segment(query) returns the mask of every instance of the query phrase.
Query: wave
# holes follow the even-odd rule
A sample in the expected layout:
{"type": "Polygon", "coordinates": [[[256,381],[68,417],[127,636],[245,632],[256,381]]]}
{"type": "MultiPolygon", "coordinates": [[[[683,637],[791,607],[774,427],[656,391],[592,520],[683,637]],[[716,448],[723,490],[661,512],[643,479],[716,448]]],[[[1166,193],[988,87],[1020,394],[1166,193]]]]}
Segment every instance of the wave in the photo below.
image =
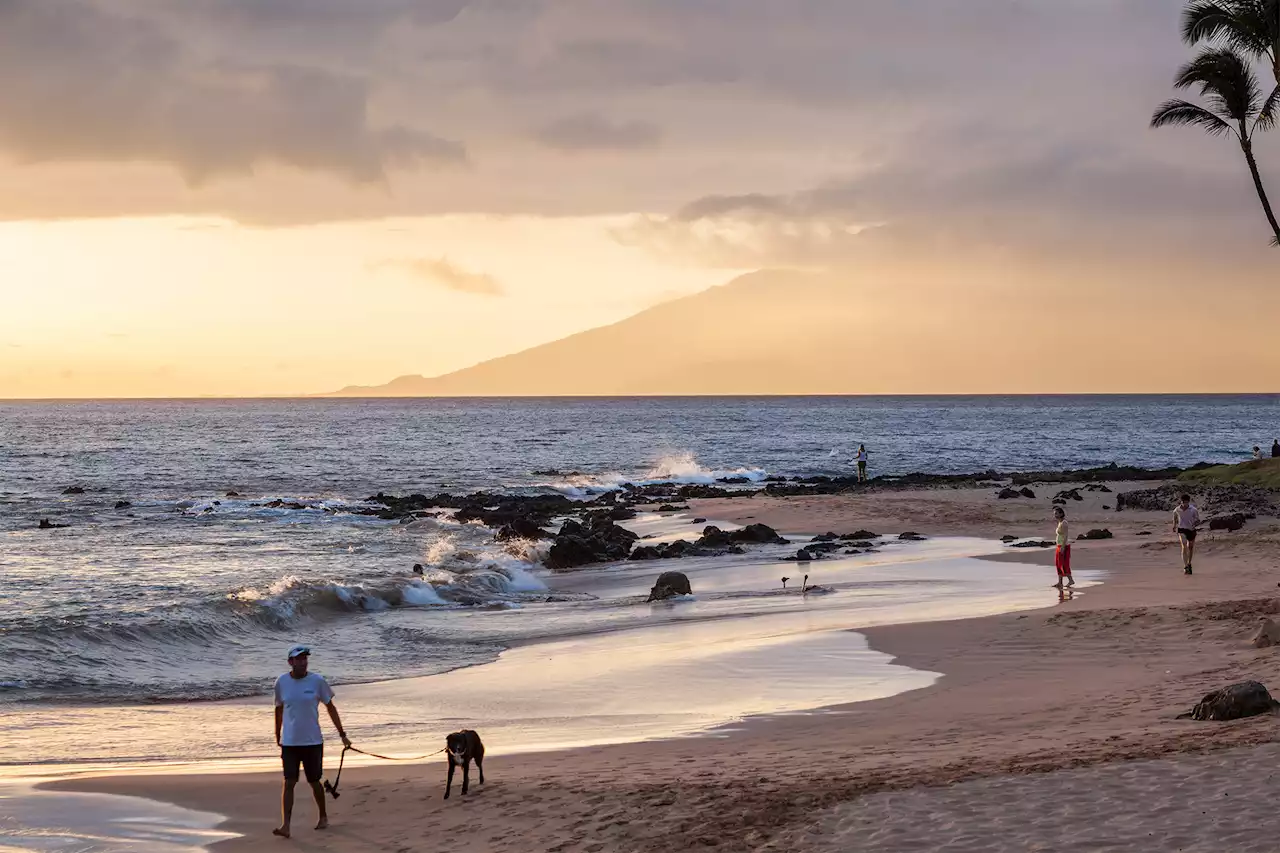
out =
{"type": "Polygon", "coordinates": [[[642,473],[634,475],[626,475],[613,472],[595,475],[582,474],[542,485],[572,497],[584,497],[622,489],[631,486],[643,486],[664,484],[685,485],[707,485],[722,484],[728,481],[743,483],[758,483],[764,481],[769,472],[761,468],[709,469],[699,464],[693,454],[688,452],[663,457],[642,473]]]}

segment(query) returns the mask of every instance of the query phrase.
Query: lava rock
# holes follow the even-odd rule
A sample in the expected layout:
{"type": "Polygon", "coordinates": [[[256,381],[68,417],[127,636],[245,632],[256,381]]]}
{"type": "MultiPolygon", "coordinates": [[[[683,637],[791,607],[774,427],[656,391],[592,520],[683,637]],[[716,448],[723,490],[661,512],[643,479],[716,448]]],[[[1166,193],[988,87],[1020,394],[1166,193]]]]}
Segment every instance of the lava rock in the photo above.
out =
{"type": "Polygon", "coordinates": [[[1022,497],[1021,492],[1015,489],[1006,487],[1002,489],[997,495],[997,498],[1002,500],[1019,498],[1022,497]]]}
{"type": "Polygon", "coordinates": [[[1017,541],[1008,543],[1009,547],[1016,548],[1051,548],[1055,546],[1056,542],[1045,540],[1027,540],[1025,541],[1017,541]]]}
{"type": "Polygon", "coordinates": [[[1244,513],[1235,513],[1227,515],[1214,517],[1209,520],[1208,524],[1209,530],[1224,530],[1229,532],[1233,532],[1242,528],[1246,524],[1246,519],[1244,513]]]}
{"type": "Polygon", "coordinates": [[[236,498],[241,497],[240,493],[233,491],[227,491],[224,496],[228,498],[236,498]]]}
{"type": "Polygon", "coordinates": [[[63,495],[80,495],[85,493],[85,488],[77,485],[66,487],[62,492],[63,495]]]}
{"type": "Polygon", "coordinates": [[[691,586],[688,577],[680,572],[671,571],[662,573],[657,579],[647,600],[649,602],[665,600],[680,595],[687,595],[692,594],[691,586]]]}
{"type": "Polygon", "coordinates": [[[38,529],[44,530],[53,529],[59,529],[68,527],[70,525],[64,524],[52,523],[49,519],[46,518],[39,521],[38,529]]]}
{"type": "Polygon", "coordinates": [[[582,522],[571,520],[566,521],[557,535],[546,560],[547,567],[554,570],[571,568],[592,563],[622,560],[629,556],[632,546],[639,537],[633,532],[617,525],[604,512],[587,515],[582,522]]]}
{"type": "Polygon", "coordinates": [[[1019,490],[1019,494],[1025,498],[1033,499],[1037,496],[1034,491],[1027,487],[1024,487],[1019,490]]]}
{"type": "Polygon", "coordinates": [[[909,531],[903,533],[898,536],[898,539],[902,541],[924,541],[928,538],[926,537],[914,532],[909,531]]]}
{"type": "Polygon", "coordinates": [[[690,507],[686,506],[678,506],[670,504],[663,504],[656,511],[660,513],[672,513],[686,510],[690,507]]]}
{"type": "Polygon", "coordinates": [[[840,538],[843,541],[855,541],[872,540],[878,538],[878,534],[868,530],[860,529],[855,532],[841,535],[840,538]]]}
{"type": "Polygon", "coordinates": [[[1001,537],[1001,542],[1006,544],[1017,541],[1019,537],[1012,535],[1005,535],[1001,537]]]}
{"type": "Polygon", "coordinates": [[[126,500],[119,500],[114,504],[114,509],[118,510],[128,508],[132,506],[131,502],[126,500]]]}
{"type": "Polygon", "coordinates": [[[1055,504],[1059,500],[1083,501],[1079,488],[1073,488],[1056,493],[1054,500],[1055,504]]]}
{"type": "Polygon", "coordinates": [[[691,524],[704,524],[708,519],[701,517],[697,517],[691,520],[691,524]]]}
{"type": "Polygon", "coordinates": [[[818,558],[809,549],[800,549],[795,554],[782,558],[787,561],[802,562],[809,562],[818,558]]]}
{"type": "Polygon", "coordinates": [[[1179,715],[1179,719],[1192,719],[1204,721],[1226,721],[1270,713],[1280,706],[1270,695],[1265,686],[1253,680],[1234,684],[1209,693],[1188,713],[1179,715]]]}
{"type": "Polygon", "coordinates": [[[1109,539],[1113,538],[1112,532],[1108,529],[1092,529],[1076,537],[1078,541],[1085,541],[1109,539]]]}
{"type": "Polygon", "coordinates": [[[534,521],[526,517],[516,519],[500,528],[495,536],[498,541],[505,541],[521,539],[528,540],[536,540],[550,538],[552,534],[546,531],[534,521]]]}

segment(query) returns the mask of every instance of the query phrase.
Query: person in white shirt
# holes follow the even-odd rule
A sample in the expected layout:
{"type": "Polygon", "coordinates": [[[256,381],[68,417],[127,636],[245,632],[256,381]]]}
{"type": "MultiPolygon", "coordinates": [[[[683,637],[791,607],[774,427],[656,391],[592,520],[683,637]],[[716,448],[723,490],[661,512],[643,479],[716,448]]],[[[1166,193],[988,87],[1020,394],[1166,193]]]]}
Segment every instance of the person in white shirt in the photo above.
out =
{"type": "Polygon", "coordinates": [[[1191,498],[1189,494],[1183,493],[1180,497],[1180,501],[1173,514],[1173,528],[1180,540],[1184,567],[1184,574],[1189,575],[1193,574],[1192,565],[1196,535],[1196,530],[1201,520],[1198,509],[1191,503],[1191,498]]]}
{"type": "Polygon", "coordinates": [[[350,746],[337,710],[332,689],[321,675],[308,672],[310,648],[304,645],[296,645],[287,652],[290,671],[278,677],[274,687],[276,743],[280,746],[284,776],[282,796],[282,823],[272,834],[289,838],[295,787],[299,778],[299,764],[304,769],[306,779],[312,790],[319,812],[318,831],[329,827],[322,782],[323,736],[319,721],[318,706],[323,703],[345,747],[350,746]]]}
{"type": "Polygon", "coordinates": [[[1260,460],[1264,458],[1260,446],[1254,446],[1252,450],[1253,452],[1252,460],[1260,460]]]}
{"type": "Polygon", "coordinates": [[[868,453],[864,444],[860,444],[855,457],[857,465],[858,477],[858,482],[865,482],[867,479],[867,471],[868,453]]]}

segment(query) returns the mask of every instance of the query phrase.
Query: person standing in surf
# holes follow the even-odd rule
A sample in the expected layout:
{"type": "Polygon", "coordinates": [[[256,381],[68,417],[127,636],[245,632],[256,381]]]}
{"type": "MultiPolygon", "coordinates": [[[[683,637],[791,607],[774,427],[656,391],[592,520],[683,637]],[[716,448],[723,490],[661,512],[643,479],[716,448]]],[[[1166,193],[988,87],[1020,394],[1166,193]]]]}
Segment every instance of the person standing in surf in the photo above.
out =
{"type": "Polygon", "coordinates": [[[1196,531],[1201,519],[1197,508],[1191,502],[1190,494],[1184,493],[1180,497],[1180,501],[1173,514],[1173,526],[1175,533],[1179,536],[1185,575],[1193,575],[1192,564],[1196,531]]]}
{"type": "Polygon", "coordinates": [[[1053,587],[1060,590],[1064,589],[1064,579],[1068,588],[1074,586],[1074,581],[1071,571],[1071,548],[1069,536],[1069,527],[1065,518],[1065,509],[1058,505],[1053,511],[1054,518],[1057,522],[1055,534],[1055,566],[1057,573],[1057,582],[1053,587]]]}
{"type": "Polygon", "coordinates": [[[858,482],[866,482],[867,478],[867,469],[868,453],[864,444],[860,444],[855,457],[858,475],[858,482]]]}
{"type": "Polygon", "coordinates": [[[299,779],[299,765],[301,765],[319,811],[317,830],[327,829],[328,823],[324,791],[321,781],[323,773],[323,735],[319,724],[318,706],[323,703],[345,747],[351,746],[333,701],[333,691],[321,674],[308,672],[310,648],[299,644],[288,651],[288,661],[292,670],[279,676],[275,684],[275,737],[281,750],[284,778],[281,803],[282,823],[272,834],[286,838],[290,837],[295,788],[299,779]]]}

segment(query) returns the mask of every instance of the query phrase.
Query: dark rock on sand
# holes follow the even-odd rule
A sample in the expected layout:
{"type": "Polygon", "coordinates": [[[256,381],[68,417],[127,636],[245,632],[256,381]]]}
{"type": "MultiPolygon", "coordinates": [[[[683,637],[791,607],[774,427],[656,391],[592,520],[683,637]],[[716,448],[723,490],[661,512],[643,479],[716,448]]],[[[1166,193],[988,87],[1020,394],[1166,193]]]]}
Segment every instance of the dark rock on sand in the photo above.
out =
{"type": "Polygon", "coordinates": [[[1102,540],[1114,538],[1112,532],[1108,529],[1092,529],[1076,537],[1078,541],[1102,540]]]}
{"type": "Polygon", "coordinates": [[[1027,487],[1024,487],[1019,490],[1019,493],[1022,497],[1030,499],[1035,499],[1036,495],[1034,491],[1027,487]]]}
{"type": "Polygon", "coordinates": [[[1245,526],[1246,520],[1245,514],[1241,513],[1234,513],[1228,515],[1215,517],[1209,520],[1208,524],[1209,530],[1225,530],[1229,532],[1233,532],[1240,529],[1245,526]]]}
{"type": "Polygon", "coordinates": [[[85,488],[77,485],[66,487],[62,492],[63,495],[80,495],[85,493],[85,488]]]}
{"type": "Polygon", "coordinates": [[[1078,488],[1072,488],[1074,489],[1063,490],[1055,495],[1054,501],[1063,500],[1082,501],[1083,499],[1078,488]]]}
{"type": "Polygon", "coordinates": [[[37,528],[42,530],[55,529],[67,528],[70,525],[64,524],[52,523],[48,518],[44,519],[41,519],[37,528]]]}
{"type": "Polygon", "coordinates": [[[808,549],[800,549],[795,554],[782,558],[787,561],[808,562],[820,558],[820,555],[815,555],[808,549]]]}
{"type": "Polygon", "coordinates": [[[1187,718],[1204,721],[1226,721],[1270,713],[1280,706],[1270,695],[1265,686],[1256,681],[1245,681],[1225,687],[1207,694],[1189,713],[1179,715],[1179,720],[1187,718]]]}
{"type": "Polygon", "coordinates": [[[692,593],[688,577],[680,572],[671,571],[662,573],[657,579],[647,600],[648,602],[664,600],[679,595],[688,595],[692,593]]]}
{"type": "Polygon", "coordinates": [[[1002,489],[997,495],[997,498],[1001,500],[1021,498],[1022,496],[1021,492],[1015,489],[1006,487],[1002,489]]]}
{"type": "Polygon", "coordinates": [[[1001,542],[1007,544],[1012,542],[1017,541],[1018,537],[1013,535],[1005,535],[1001,537],[1001,542]]]}
{"type": "Polygon", "coordinates": [[[855,541],[872,540],[878,538],[878,534],[868,530],[860,529],[852,533],[840,535],[841,541],[855,541]]]}
{"type": "Polygon", "coordinates": [[[1237,485],[1196,486],[1189,488],[1183,484],[1170,484],[1156,488],[1131,491],[1117,494],[1116,511],[1139,510],[1171,512],[1181,493],[1190,492],[1196,505],[1205,514],[1227,514],[1242,513],[1246,515],[1280,517],[1280,492],[1260,487],[1237,485]]]}
{"type": "Polygon", "coordinates": [[[813,542],[828,542],[835,541],[840,538],[839,535],[833,532],[829,532],[820,534],[814,537],[813,542]]]}
{"type": "Polygon", "coordinates": [[[917,533],[909,531],[903,533],[898,536],[898,539],[904,541],[924,541],[928,538],[917,533]]]}
{"type": "Polygon", "coordinates": [[[682,506],[678,506],[670,504],[663,504],[657,508],[657,512],[662,513],[671,513],[683,511],[689,508],[687,505],[682,506]]]}
{"type": "Polygon", "coordinates": [[[1139,537],[1146,536],[1151,536],[1153,532],[1149,531],[1140,531],[1134,535],[1139,537]]]}
{"type": "Polygon", "coordinates": [[[1027,540],[1025,541],[1017,541],[1008,543],[1009,547],[1016,548],[1051,548],[1055,546],[1056,542],[1045,540],[1027,540]]]}
{"type": "Polygon", "coordinates": [[[581,522],[572,520],[566,521],[557,535],[546,560],[547,567],[553,569],[565,569],[593,563],[627,559],[632,546],[638,538],[637,534],[617,525],[604,513],[590,514],[581,522]]]}
{"type": "Polygon", "coordinates": [[[225,493],[224,497],[231,498],[237,498],[241,497],[240,493],[233,491],[229,491],[225,493]]]}
{"type": "Polygon", "coordinates": [[[707,519],[702,517],[696,517],[690,522],[693,524],[705,524],[707,519]]]}
{"type": "Polygon", "coordinates": [[[132,506],[131,502],[126,500],[118,500],[114,505],[114,509],[118,510],[121,509],[128,508],[132,506]]]}

